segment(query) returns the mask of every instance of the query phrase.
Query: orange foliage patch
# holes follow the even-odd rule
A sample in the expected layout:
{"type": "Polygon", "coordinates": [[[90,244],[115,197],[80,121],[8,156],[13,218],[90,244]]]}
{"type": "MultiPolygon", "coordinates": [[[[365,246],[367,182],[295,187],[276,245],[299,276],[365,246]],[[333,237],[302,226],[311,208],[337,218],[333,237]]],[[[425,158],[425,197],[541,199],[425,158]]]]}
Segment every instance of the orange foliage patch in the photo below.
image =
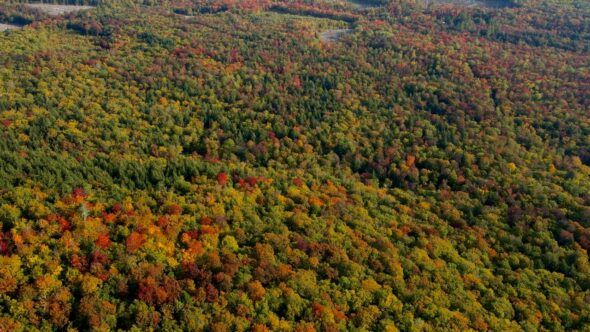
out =
{"type": "Polygon", "coordinates": [[[105,249],[109,248],[111,246],[111,242],[108,235],[109,234],[103,233],[99,235],[95,243],[98,247],[105,249]]]}
{"type": "Polygon", "coordinates": [[[128,253],[132,253],[136,251],[143,245],[146,240],[144,235],[136,232],[132,232],[129,236],[126,241],[126,246],[128,253]]]}

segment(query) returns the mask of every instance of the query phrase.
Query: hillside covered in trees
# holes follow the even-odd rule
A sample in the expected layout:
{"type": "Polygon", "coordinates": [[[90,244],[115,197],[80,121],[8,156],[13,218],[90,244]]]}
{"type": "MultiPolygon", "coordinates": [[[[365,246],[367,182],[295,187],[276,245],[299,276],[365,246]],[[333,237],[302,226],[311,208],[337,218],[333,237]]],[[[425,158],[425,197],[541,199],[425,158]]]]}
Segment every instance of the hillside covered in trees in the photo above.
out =
{"type": "Polygon", "coordinates": [[[507,0],[464,3],[452,1],[380,0],[366,2],[241,0],[42,1],[46,4],[93,6],[55,16],[22,0],[0,3],[0,23],[18,26],[0,35],[0,331],[32,331],[588,331],[590,319],[590,4],[585,0],[507,0]]]}

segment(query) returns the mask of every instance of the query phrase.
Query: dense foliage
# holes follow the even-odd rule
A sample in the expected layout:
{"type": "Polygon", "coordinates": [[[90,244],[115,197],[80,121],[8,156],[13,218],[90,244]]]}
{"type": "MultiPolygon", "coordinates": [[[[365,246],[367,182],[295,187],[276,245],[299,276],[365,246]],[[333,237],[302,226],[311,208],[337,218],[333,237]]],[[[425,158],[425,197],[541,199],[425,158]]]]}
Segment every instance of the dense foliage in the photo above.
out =
{"type": "Polygon", "coordinates": [[[67,1],[99,7],[54,18],[19,4],[0,5],[0,21],[11,22],[18,15],[26,17],[24,29],[0,34],[0,325],[10,331],[92,330],[177,331],[495,330],[499,331],[584,330],[590,325],[590,60],[590,6],[584,1],[533,0],[493,7],[428,4],[396,0],[379,7],[360,8],[339,2],[203,1],[104,1],[67,1]],[[320,40],[324,30],[352,29],[335,43],[320,40]]]}

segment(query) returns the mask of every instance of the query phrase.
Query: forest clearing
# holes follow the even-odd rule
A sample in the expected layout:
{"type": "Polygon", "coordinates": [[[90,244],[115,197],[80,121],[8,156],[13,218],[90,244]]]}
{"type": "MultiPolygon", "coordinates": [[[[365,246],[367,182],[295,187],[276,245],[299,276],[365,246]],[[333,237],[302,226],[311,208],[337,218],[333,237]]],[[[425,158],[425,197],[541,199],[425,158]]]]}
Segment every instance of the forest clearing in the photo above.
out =
{"type": "Polygon", "coordinates": [[[336,42],[340,40],[344,35],[352,33],[353,29],[332,29],[320,33],[319,36],[320,40],[324,41],[325,42],[336,42]]]}
{"type": "Polygon", "coordinates": [[[7,24],[0,23],[0,31],[4,31],[11,30],[20,29],[21,27],[15,25],[7,24]]]}
{"type": "Polygon", "coordinates": [[[95,8],[92,6],[66,5],[48,4],[38,3],[32,4],[26,4],[27,7],[35,9],[47,14],[51,16],[58,16],[75,12],[95,8]]]}

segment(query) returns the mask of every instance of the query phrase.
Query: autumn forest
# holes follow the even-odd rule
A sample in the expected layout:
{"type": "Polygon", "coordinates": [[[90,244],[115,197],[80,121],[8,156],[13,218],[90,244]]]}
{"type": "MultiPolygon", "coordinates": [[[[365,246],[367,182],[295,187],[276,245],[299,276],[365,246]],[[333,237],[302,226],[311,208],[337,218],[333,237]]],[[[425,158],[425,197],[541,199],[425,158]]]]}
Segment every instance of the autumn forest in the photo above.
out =
{"type": "Polygon", "coordinates": [[[83,0],[7,1],[0,2],[0,157],[0,331],[590,331],[590,3],[585,0],[83,0]]]}

